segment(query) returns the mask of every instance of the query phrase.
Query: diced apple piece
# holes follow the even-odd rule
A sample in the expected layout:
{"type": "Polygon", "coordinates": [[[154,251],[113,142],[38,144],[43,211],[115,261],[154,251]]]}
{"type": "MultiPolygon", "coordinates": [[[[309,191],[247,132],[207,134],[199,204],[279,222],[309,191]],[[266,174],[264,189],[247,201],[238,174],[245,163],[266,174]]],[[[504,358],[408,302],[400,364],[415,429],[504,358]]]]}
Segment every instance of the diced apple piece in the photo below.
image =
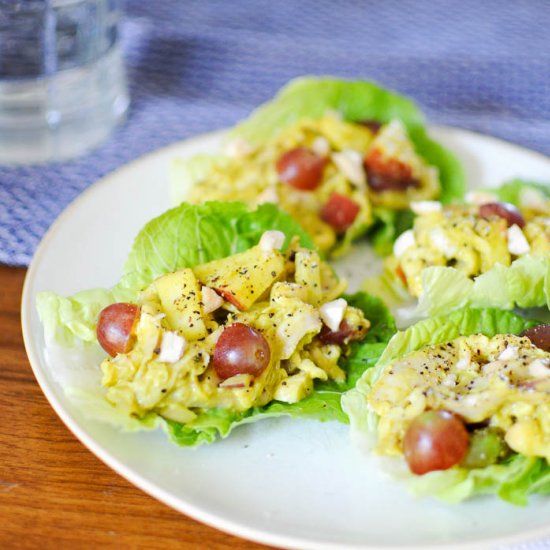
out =
{"type": "Polygon", "coordinates": [[[285,261],[283,255],[275,249],[267,255],[258,245],[248,250],[223,259],[216,260],[193,268],[195,274],[202,284],[212,288],[226,300],[241,310],[247,310],[269,290],[275,281],[279,280],[285,269],[285,261]]]}
{"type": "Polygon", "coordinates": [[[188,340],[195,340],[205,337],[208,333],[203,319],[200,286],[192,270],[188,268],[184,268],[175,272],[163,275],[154,282],[163,309],[166,314],[166,321],[171,329],[179,332],[188,340]]]}
{"type": "Polygon", "coordinates": [[[314,387],[312,378],[306,373],[301,372],[284,379],[277,387],[275,391],[274,398],[276,400],[288,403],[295,403],[303,399],[313,392],[314,387]]]}
{"type": "Polygon", "coordinates": [[[295,256],[295,281],[307,289],[309,303],[316,304],[320,301],[322,295],[321,264],[319,256],[316,252],[304,249],[300,249],[295,256]]]}

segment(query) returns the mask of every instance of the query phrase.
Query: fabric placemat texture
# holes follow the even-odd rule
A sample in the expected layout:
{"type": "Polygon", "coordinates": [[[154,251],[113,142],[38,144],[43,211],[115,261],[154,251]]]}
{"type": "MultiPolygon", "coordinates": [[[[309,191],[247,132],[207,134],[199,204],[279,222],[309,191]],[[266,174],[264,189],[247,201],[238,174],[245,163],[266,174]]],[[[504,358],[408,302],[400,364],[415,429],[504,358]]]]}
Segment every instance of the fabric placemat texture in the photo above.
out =
{"type": "Polygon", "coordinates": [[[492,134],[550,155],[550,8],[545,1],[504,2],[467,0],[462,2],[380,1],[293,1],[241,0],[237,2],[160,0],[155,2],[128,2],[121,29],[133,102],[127,120],[101,148],[73,162],[33,167],[0,167],[0,264],[27,265],[41,237],[58,215],[82,190],[110,171],[151,150],[200,133],[234,124],[260,103],[268,99],[291,78],[309,73],[373,79],[416,99],[432,123],[453,125],[492,134]]]}

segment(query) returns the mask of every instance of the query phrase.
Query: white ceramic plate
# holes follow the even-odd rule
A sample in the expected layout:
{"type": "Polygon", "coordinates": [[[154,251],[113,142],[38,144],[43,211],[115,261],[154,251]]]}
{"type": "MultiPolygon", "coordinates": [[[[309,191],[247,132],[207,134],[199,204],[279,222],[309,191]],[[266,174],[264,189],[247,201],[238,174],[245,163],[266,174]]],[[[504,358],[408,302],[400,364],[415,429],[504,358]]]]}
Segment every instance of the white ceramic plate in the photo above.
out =
{"type": "MultiPolygon", "coordinates": [[[[22,305],[22,321],[26,348],[36,376],[49,401],[66,425],[94,454],[135,485],[174,508],[201,521],[238,536],[278,546],[323,549],[364,548],[425,548],[492,547],[550,536],[550,499],[534,499],[528,508],[515,508],[494,498],[481,498],[455,507],[428,500],[415,500],[397,483],[383,477],[350,444],[346,425],[281,419],[264,421],[238,429],[228,440],[194,450],[173,446],[162,432],[123,434],[108,426],[87,419],[70,402],[53,379],[51,366],[45,361],[43,333],[34,306],[37,291],[50,290],[67,295],[86,288],[112,286],[116,281],[134,236],[146,221],[168,208],[168,171],[171,158],[212,150],[220,140],[219,132],[176,144],[130,163],[89,188],[54,223],[36,253],[25,283],[22,305]]],[[[476,185],[495,185],[515,175],[550,182],[550,158],[498,140],[457,129],[433,128],[433,136],[454,151],[463,162],[470,182],[476,185]]],[[[370,261],[362,249],[337,268],[360,281],[370,261]]]]}

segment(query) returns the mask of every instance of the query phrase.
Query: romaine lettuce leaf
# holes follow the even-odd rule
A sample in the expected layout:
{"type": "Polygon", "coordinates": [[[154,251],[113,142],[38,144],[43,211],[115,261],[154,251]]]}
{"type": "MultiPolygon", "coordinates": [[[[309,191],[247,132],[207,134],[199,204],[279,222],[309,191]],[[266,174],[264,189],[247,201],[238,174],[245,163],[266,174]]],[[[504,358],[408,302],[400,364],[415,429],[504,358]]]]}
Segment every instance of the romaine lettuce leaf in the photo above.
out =
{"type": "Polygon", "coordinates": [[[87,342],[95,341],[96,337],[95,330],[95,323],[89,321],[97,319],[102,309],[115,301],[112,291],[107,289],[94,289],[80,292],[70,297],[64,297],[52,292],[42,292],[38,294],[37,301],[38,312],[44,328],[45,341],[49,344],[54,342],[60,345],[67,347],[74,345],[76,340],[87,342]]]}
{"type": "Polygon", "coordinates": [[[314,249],[312,240],[291,217],[270,204],[262,205],[252,212],[241,202],[209,202],[202,205],[181,204],[150,221],[138,234],[126,261],[120,281],[111,289],[100,289],[88,290],[67,298],[48,292],[39,293],[37,300],[38,313],[44,326],[46,341],[71,346],[80,341],[92,343],[96,341],[95,328],[99,311],[109,304],[118,301],[135,301],[137,293],[161,275],[183,267],[189,267],[234,254],[247,249],[256,244],[265,230],[276,229],[282,231],[286,236],[285,249],[293,235],[298,235],[303,246],[314,249]]]}
{"type": "MultiPolygon", "coordinates": [[[[450,267],[429,267],[422,272],[422,284],[423,290],[415,316],[438,315],[460,307],[496,307],[504,309],[543,307],[550,307],[550,258],[528,254],[516,260],[509,266],[497,264],[489,271],[471,280],[462,273],[450,267]]],[[[540,183],[516,179],[505,183],[497,189],[490,189],[500,200],[522,207],[527,193],[534,192],[550,199],[550,186],[540,183]]]]}
{"type": "Polygon", "coordinates": [[[516,260],[508,267],[498,263],[490,270],[472,280],[463,273],[451,267],[431,266],[422,271],[422,284],[423,290],[415,314],[420,317],[441,314],[462,307],[496,307],[504,309],[543,307],[550,307],[550,258],[542,256],[528,254],[516,260]]]}
{"type": "Polygon", "coordinates": [[[386,208],[375,208],[373,211],[374,222],[367,234],[376,253],[381,256],[386,256],[392,254],[393,244],[396,238],[402,233],[413,226],[414,214],[409,210],[397,211],[386,208]]]}
{"type": "Polygon", "coordinates": [[[377,367],[380,367],[411,352],[418,350],[424,347],[452,340],[460,336],[467,336],[478,333],[491,337],[497,334],[519,334],[530,327],[538,325],[538,321],[526,319],[510,311],[504,311],[494,308],[464,308],[451,313],[431,318],[421,321],[394,335],[390,341],[379,361],[377,367]]]}
{"type": "Polygon", "coordinates": [[[525,180],[517,178],[507,182],[497,189],[488,189],[488,191],[495,192],[501,201],[510,203],[516,206],[521,207],[523,203],[522,197],[525,197],[525,193],[531,191],[535,191],[543,195],[543,197],[550,198],[550,184],[525,180]]]}
{"type": "Polygon", "coordinates": [[[382,87],[372,82],[359,80],[355,81],[329,78],[302,77],[290,82],[271,100],[257,108],[248,118],[236,126],[230,133],[230,137],[240,137],[255,145],[262,145],[271,139],[273,132],[293,124],[304,118],[320,118],[328,111],[335,111],[341,114],[346,121],[374,120],[387,123],[393,119],[400,119],[409,131],[424,126],[424,118],[419,109],[410,99],[382,87]]]}
{"type": "MultiPolygon", "coordinates": [[[[95,326],[97,317],[102,308],[116,300],[134,300],[138,292],[159,276],[181,267],[189,267],[233,254],[255,245],[265,230],[276,229],[283,231],[287,237],[285,248],[293,236],[298,235],[305,247],[313,248],[313,243],[294,220],[273,205],[266,204],[251,212],[243,203],[222,203],[213,202],[202,205],[182,204],[148,223],[137,236],[124,267],[122,279],[111,290],[99,289],[84,291],[68,298],[49,293],[40,293],[37,304],[48,344],[78,350],[82,343],[96,343],[95,326]]],[[[99,372],[91,385],[88,371],[79,386],[72,371],[71,386],[65,388],[90,416],[127,430],[150,429],[162,424],[174,442],[183,445],[197,445],[211,442],[220,437],[226,437],[235,426],[270,416],[290,416],[347,422],[347,417],[340,407],[340,394],[352,386],[366,368],[374,365],[386,344],[395,331],[394,321],[381,300],[363,293],[347,297],[351,305],[361,308],[371,323],[371,329],[364,342],[353,342],[350,355],[340,364],[349,374],[346,384],[321,384],[312,395],[295,404],[273,402],[265,407],[251,409],[242,413],[213,409],[202,412],[191,424],[183,425],[149,414],[143,419],[123,418],[119,411],[107,402],[99,382],[99,372]]],[[[61,378],[63,369],[59,368],[61,378]]]]}
{"type": "MultiPolygon", "coordinates": [[[[349,416],[352,432],[358,441],[369,446],[375,441],[378,417],[368,406],[367,395],[385,365],[412,352],[427,346],[449,341],[461,336],[482,333],[489,337],[503,333],[519,334],[530,327],[537,325],[538,321],[528,320],[512,312],[495,309],[484,309],[464,308],[450,314],[421,321],[403,331],[397,332],[391,339],[374,368],[365,371],[355,387],[342,396],[342,408],[349,416]]],[[[528,493],[550,493],[550,467],[544,459],[514,455],[504,463],[470,471],[461,467],[408,478],[412,491],[417,494],[434,496],[448,502],[457,502],[478,494],[492,493],[514,504],[525,504],[528,493]]]]}
{"type": "Polygon", "coordinates": [[[468,470],[463,468],[454,468],[449,470],[431,472],[422,476],[412,476],[408,482],[411,492],[419,496],[434,496],[443,501],[450,503],[457,503],[476,495],[495,494],[504,500],[516,505],[527,505],[529,494],[550,494],[550,467],[545,459],[536,457],[528,457],[516,454],[511,456],[506,462],[482,468],[468,470]]]}
{"type": "Polygon", "coordinates": [[[446,203],[463,197],[465,186],[465,177],[461,165],[454,155],[427,135],[424,125],[424,118],[417,106],[409,99],[369,81],[354,81],[337,79],[305,77],[292,81],[271,101],[261,106],[246,120],[234,128],[231,135],[241,137],[252,143],[260,145],[266,142],[275,131],[285,127],[303,118],[319,118],[329,110],[336,111],[349,121],[373,120],[381,122],[388,122],[395,118],[401,120],[406,128],[418,154],[430,164],[438,167],[442,188],[441,200],[446,203]]]}
{"type": "Polygon", "coordinates": [[[225,439],[236,427],[268,418],[274,418],[283,416],[322,421],[337,421],[347,423],[347,416],[343,412],[340,405],[341,392],[316,390],[312,395],[294,404],[290,404],[274,401],[263,407],[255,407],[242,412],[235,412],[223,409],[212,409],[201,412],[193,422],[185,425],[169,420],[163,421],[164,427],[172,441],[181,446],[195,446],[212,443],[219,439],[225,439]]]}

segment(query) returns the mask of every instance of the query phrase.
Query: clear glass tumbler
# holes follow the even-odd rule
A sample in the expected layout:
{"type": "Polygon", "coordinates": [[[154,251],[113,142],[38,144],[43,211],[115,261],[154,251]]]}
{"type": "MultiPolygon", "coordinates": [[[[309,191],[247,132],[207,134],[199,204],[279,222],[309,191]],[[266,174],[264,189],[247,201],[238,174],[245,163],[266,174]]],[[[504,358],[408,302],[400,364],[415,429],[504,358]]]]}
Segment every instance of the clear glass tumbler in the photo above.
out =
{"type": "Polygon", "coordinates": [[[102,142],[111,132],[127,111],[129,100],[122,56],[118,39],[120,0],[0,0],[0,164],[24,164],[66,160],[87,152],[102,142]]]}

